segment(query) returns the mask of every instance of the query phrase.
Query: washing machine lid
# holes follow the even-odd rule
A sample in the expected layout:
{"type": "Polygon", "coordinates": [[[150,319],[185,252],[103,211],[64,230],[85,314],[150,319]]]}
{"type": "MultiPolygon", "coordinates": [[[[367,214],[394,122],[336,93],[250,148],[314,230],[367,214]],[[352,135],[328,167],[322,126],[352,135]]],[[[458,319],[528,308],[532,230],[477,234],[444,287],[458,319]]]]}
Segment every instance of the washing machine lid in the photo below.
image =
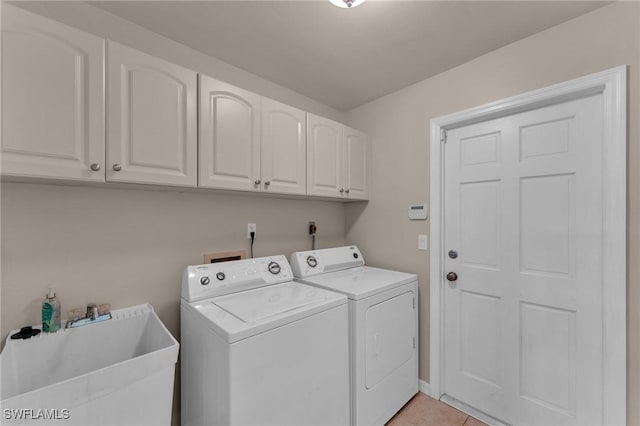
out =
{"type": "Polygon", "coordinates": [[[292,281],[209,299],[192,304],[194,308],[209,319],[214,330],[230,343],[236,342],[241,340],[304,318],[346,303],[348,298],[342,294],[292,281]]]}
{"type": "Polygon", "coordinates": [[[341,292],[353,300],[360,300],[382,292],[417,280],[417,275],[402,272],[389,270],[366,266],[358,267],[309,277],[302,279],[298,279],[298,281],[321,287],[333,291],[341,292]]]}

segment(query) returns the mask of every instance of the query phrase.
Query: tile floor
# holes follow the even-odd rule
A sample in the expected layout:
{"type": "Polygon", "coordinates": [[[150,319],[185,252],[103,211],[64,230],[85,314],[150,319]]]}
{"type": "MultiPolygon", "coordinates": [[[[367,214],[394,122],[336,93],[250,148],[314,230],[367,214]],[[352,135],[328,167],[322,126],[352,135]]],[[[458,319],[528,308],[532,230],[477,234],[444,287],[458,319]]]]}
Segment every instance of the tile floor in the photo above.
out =
{"type": "Polygon", "coordinates": [[[486,424],[441,402],[429,397],[422,393],[418,393],[415,397],[410,400],[385,426],[482,426],[486,424]]]}

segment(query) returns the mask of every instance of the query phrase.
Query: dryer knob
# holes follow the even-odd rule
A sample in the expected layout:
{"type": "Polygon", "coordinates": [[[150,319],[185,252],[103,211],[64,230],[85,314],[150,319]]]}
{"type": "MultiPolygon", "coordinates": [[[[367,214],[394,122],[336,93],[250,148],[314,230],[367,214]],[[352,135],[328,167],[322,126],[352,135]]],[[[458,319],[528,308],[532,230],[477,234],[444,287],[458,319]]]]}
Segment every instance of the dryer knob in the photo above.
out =
{"type": "Polygon", "coordinates": [[[269,272],[275,275],[279,274],[281,270],[281,268],[279,264],[277,262],[273,261],[268,264],[268,268],[269,272]]]}
{"type": "Polygon", "coordinates": [[[225,279],[226,277],[225,273],[223,272],[219,272],[216,274],[216,278],[221,281],[225,279]]]}
{"type": "Polygon", "coordinates": [[[308,256],[306,260],[308,265],[313,268],[315,268],[317,265],[317,259],[313,256],[308,256]]]}
{"type": "Polygon", "coordinates": [[[200,284],[203,285],[208,285],[210,282],[210,278],[207,276],[201,276],[200,279],[200,284]]]}

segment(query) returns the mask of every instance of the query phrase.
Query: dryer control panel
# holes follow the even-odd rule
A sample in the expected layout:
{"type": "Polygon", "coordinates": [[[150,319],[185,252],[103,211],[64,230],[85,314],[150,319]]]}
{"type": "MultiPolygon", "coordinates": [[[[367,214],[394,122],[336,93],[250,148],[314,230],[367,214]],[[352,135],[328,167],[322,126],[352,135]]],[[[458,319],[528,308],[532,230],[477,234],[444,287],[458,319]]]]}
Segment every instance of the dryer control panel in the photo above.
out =
{"type": "Polygon", "coordinates": [[[204,299],[290,281],[293,279],[292,270],[284,255],[275,256],[199,265],[189,266],[184,270],[182,286],[182,298],[189,302],[193,302],[204,299]]]}
{"type": "Polygon", "coordinates": [[[365,264],[363,256],[356,246],[347,246],[325,249],[296,252],[291,255],[291,265],[295,278],[303,278],[330,272],[362,266],[365,264]]]}

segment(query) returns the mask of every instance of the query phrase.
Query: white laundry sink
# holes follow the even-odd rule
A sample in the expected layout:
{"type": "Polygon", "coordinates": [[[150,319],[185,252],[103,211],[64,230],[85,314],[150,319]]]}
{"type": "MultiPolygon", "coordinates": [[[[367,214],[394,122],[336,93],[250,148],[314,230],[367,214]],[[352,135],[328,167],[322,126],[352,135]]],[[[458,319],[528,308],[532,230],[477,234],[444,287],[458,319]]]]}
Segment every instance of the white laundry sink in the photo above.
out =
{"type": "Polygon", "coordinates": [[[112,311],[112,319],[98,323],[48,334],[42,333],[27,340],[12,340],[8,337],[0,358],[1,424],[117,425],[170,425],[171,419],[174,373],[179,347],[178,343],[158,318],[151,305],[147,304],[112,311]]]}

